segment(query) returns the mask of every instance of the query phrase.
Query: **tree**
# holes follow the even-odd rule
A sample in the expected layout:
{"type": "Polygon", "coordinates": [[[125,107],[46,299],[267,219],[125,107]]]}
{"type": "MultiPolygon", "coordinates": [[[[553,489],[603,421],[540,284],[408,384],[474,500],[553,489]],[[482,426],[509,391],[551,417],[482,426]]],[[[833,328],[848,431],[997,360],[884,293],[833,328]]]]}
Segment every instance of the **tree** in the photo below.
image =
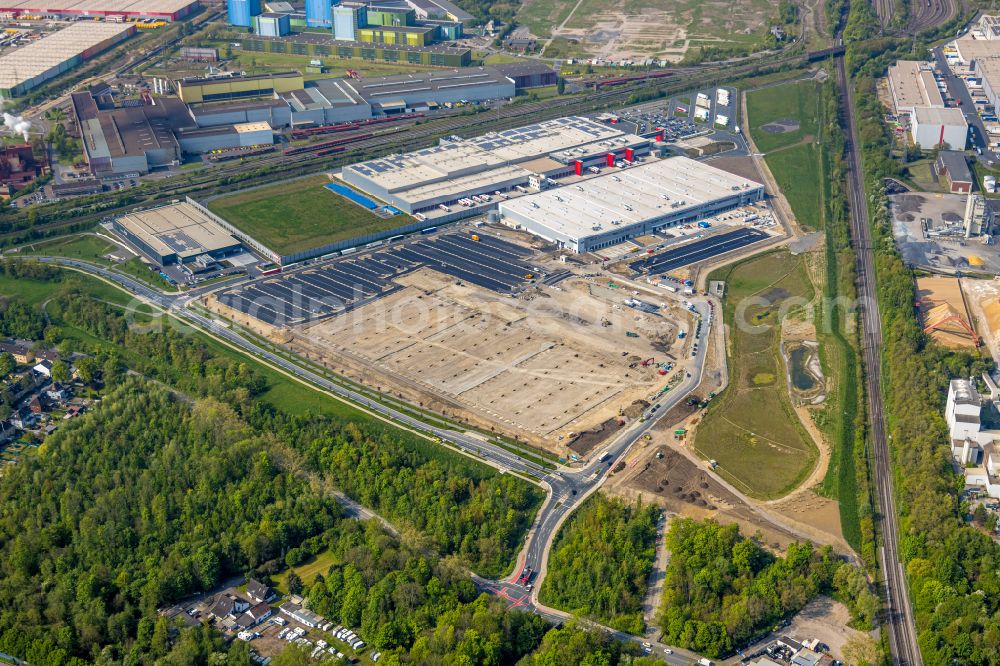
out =
{"type": "Polygon", "coordinates": [[[866,634],[853,634],[842,647],[842,652],[846,662],[855,666],[875,666],[882,661],[880,648],[874,639],[870,636],[866,634]]]}
{"type": "Polygon", "coordinates": [[[566,85],[565,78],[560,76],[558,77],[556,86],[557,88],[557,93],[560,95],[564,94],[566,85]]]}
{"type": "Polygon", "coordinates": [[[60,383],[68,383],[71,379],[71,373],[68,364],[62,360],[57,360],[52,363],[51,374],[53,382],[60,383]]]}
{"type": "Polygon", "coordinates": [[[4,378],[14,371],[16,367],[16,362],[12,354],[8,352],[0,353],[0,378],[4,378]]]}
{"type": "Polygon", "coordinates": [[[303,582],[299,576],[293,571],[288,573],[286,580],[287,589],[291,595],[300,595],[303,590],[303,582]]]}
{"type": "Polygon", "coordinates": [[[75,364],[78,377],[84,384],[92,384],[96,378],[98,370],[98,365],[96,360],[92,357],[84,357],[77,360],[75,364]]]}

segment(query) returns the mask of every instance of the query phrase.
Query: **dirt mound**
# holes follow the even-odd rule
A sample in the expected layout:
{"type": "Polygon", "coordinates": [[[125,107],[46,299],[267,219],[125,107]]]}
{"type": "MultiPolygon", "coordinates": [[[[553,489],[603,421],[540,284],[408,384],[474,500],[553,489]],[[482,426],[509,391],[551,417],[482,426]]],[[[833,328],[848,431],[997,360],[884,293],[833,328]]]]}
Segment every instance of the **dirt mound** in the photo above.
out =
{"type": "Polygon", "coordinates": [[[626,407],[623,411],[624,416],[626,416],[631,419],[639,418],[646,408],[650,406],[649,402],[645,400],[635,400],[630,406],[626,407]]]}

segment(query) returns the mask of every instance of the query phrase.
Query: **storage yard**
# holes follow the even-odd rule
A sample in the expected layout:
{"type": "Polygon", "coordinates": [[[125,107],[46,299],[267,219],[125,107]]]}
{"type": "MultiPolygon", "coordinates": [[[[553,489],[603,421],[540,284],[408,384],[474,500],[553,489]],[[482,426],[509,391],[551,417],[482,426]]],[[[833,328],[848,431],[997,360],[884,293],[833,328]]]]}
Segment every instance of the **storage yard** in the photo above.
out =
{"type": "Polygon", "coordinates": [[[93,23],[72,25],[12,52],[0,57],[0,96],[7,97],[21,96],[47,81],[77,66],[84,61],[127,39],[135,33],[136,27],[130,24],[93,23]]]}
{"type": "Polygon", "coordinates": [[[968,195],[948,194],[906,193],[890,196],[890,207],[893,218],[893,231],[896,242],[905,261],[910,265],[928,268],[936,272],[953,273],[957,271],[965,273],[975,272],[993,275],[1000,273],[1000,248],[993,239],[997,209],[995,200],[987,199],[984,213],[973,216],[971,231],[966,235],[966,216],[969,200],[968,195]]]}
{"type": "Polygon", "coordinates": [[[975,324],[962,288],[961,280],[954,277],[921,277],[916,279],[916,292],[921,325],[935,341],[946,347],[954,349],[975,349],[978,337],[974,330],[975,324]]]}

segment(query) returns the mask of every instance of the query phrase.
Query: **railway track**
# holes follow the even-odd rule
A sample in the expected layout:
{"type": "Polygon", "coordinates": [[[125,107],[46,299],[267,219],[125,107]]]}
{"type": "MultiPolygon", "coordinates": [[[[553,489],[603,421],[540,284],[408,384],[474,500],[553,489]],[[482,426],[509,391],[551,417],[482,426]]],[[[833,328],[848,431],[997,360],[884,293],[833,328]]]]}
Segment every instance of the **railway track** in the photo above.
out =
{"type": "Polygon", "coordinates": [[[955,0],[911,0],[910,21],[907,27],[908,32],[917,33],[944,23],[953,17],[958,8],[955,0]]]}
{"type": "Polygon", "coordinates": [[[869,416],[869,441],[876,493],[878,526],[881,545],[879,561],[884,582],[886,614],[885,622],[894,666],[922,666],[905,575],[899,554],[897,517],[890,454],[887,438],[881,380],[882,329],[875,280],[874,259],[866,197],[864,192],[857,130],[853,114],[853,93],[848,82],[843,56],[836,59],[838,84],[841,90],[842,113],[846,137],[845,152],[847,159],[847,188],[850,206],[851,240],[855,252],[858,290],[861,299],[862,355],[869,416]]]}
{"type": "MultiPolygon", "coordinates": [[[[60,229],[99,222],[104,217],[116,215],[135,208],[162,204],[181,197],[203,198],[217,194],[226,187],[248,188],[287,178],[302,176],[369,158],[373,155],[412,150],[432,143],[438,138],[455,132],[471,136],[487,131],[506,129],[561,116],[585,113],[626,104],[631,96],[656,93],[675,94],[703,85],[709,85],[750,75],[761,70],[784,65],[804,65],[814,59],[812,53],[797,53],[766,60],[762,59],[736,64],[703,65],[691,70],[675,70],[675,75],[592,92],[580,97],[532,102],[503,107],[498,114],[491,111],[468,115],[456,114],[417,125],[409,124],[394,132],[389,132],[350,144],[347,150],[331,155],[302,154],[290,156],[279,153],[211,167],[200,172],[181,174],[156,182],[156,192],[141,201],[124,204],[95,213],[83,213],[72,218],[34,225],[31,229],[47,237],[57,235],[60,229]],[[238,177],[236,184],[228,181],[238,177]],[[255,177],[253,171],[262,171],[255,177]]],[[[23,239],[28,228],[0,234],[0,247],[23,239]]],[[[126,65],[132,69],[141,63],[136,62],[126,65]]]]}

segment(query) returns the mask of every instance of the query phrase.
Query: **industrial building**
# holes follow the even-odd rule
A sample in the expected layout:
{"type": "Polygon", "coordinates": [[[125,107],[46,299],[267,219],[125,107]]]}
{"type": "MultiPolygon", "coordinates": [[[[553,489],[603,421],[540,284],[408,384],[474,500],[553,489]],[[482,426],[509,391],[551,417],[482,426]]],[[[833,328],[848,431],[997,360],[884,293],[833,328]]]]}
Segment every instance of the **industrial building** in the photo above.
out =
{"type": "Polygon", "coordinates": [[[945,108],[944,100],[938,88],[930,63],[923,63],[915,61],[899,61],[888,68],[888,81],[895,113],[900,114],[912,114],[915,107],[919,106],[945,108]]]}
{"type": "Polygon", "coordinates": [[[213,79],[187,79],[176,82],[175,86],[183,99],[212,102],[191,105],[191,114],[199,128],[238,123],[262,121],[275,128],[295,126],[319,125],[368,119],[374,116],[389,115],[462,101],[476,102],[491,99],[510,99],[516,94],[513,82],[492,68],[466,68],[448,71],[438,70],[414,74],[360,79],[321,79],[305,83],[297,73],[266,76],[213,79]]]}
{"type": "Polygon", "coordinates": [[[499,211],[504,222],[524,229],[562,247],[581,253],[597,250],[637,237],[702,219],[764,198],[764,187],[760,184],[685,157],[671,157],[585,180],[576,184],[500,202],[499,211]]]}
{"type": "Polygon", "coordinates": [[[939,177],[947,178],[949,185],[949,192],[954,193],[971,193],[973,182],[973,177],[964,152],[943,150],[938,153],[935,165],[935,170],[939,177]]]}
{"type": "Polygon", "coordinates": [[[205,102],[224,101],[270,97],[277,93],[287,92],[304,88],[304,78],[298,71],[288,71],[253,75],[240,75],[207,77],[192,77],[180,79],[174,82],[178,97],[188,104],[205,102]]]}
{"type": "Polygon", "coordinates": [[[333,10],[334,0],[305,0],[306,25],[309,27],[315,27],[331,29],[333,25],[333,10]]]}
{"type": "Polygon", "coordinates": [[[23,95],[32,89],[57,76],[74,68],[84,61],[127,39],[136,32],[135,25],[108,23],[81,24],[70,26],[19,49],[0,57],[0,95],[10,98],[23,95]]]}
{"type": "Polygon", "coordinates": [[[43,165],[34,158],[32,147],[30,143],[0,146],[0,197],[8,196],[29,185],[42,173],[43,165]]]}
{"type": "Polygon", "coordinates": [[[197,207],[187,203],[179,203],[129,214],[113,220],[113,229],[141,249],[150,259],[162,265],[191,262],[206,257],[217,260],[243,251],[241,242],[197,207]]]}
{"type": "Polygon", "coordinates": [[[513,81],[517,90],[557,85],[558,75],[556,71],[541,62],[518,62],[497,65],[493,66],[498,72],[513,81]]]}
{"type": "Polygon", "coordinates": [[[253,27],[253,19],[262,13],[262,9],[261,0],[227,0],[227,11],[229,24],[231,25],[249,28],[253,27]]]}
{"type": "Polygon", "coordinates": [[[168,21],[180,20],[192,14],[198,5],[197,0],[0,0],[0,13],[8,13],[15,16],[24,15],[41,16],[55,18],[72,18],[103,17],[109,21],[129,19],[156,19],[168,21]]]}
{"type": "Polygon", "coordinates": [[[253,18],[255,34],[271,37],[280,37],[289,34],[291,30],[290,17],[288,14],[265,12],[253,18]]]}
{"type": "Polygon", "coordinates": [[[389,156],[345,167],[340,174],[341,180],[409,214],[435,212],[435,218],[442,221],[470,216],[496,204],[487,204],[492,195],[517,189],[544,188],[554,179],[581,173],[586,169],[623,159],[638,159],[651,151],[649,140],[582,117],[566,117],[468,139],[447,136],[436,146],[406,154],[389,156]]]}
{"type": "Polygon", "coordinates": [[[914,109],[911,119],[911,135],[914,143],[924,149],[932,149],[938,146],[945,146],[953,150],[965,150],[967,146],[968,134],[968,126],[963,111],[957,108],[918,107],[914,109]]]}
{"type": "Polygon", "coordinates": [[[334,39],[334,34],[322,33],[296,33],[289,36],[278,38],[255,35],[240,39],[240,50],[250,53],[256,52],[290,54],[320,58],[363,59],[370,62],[391,63],[406,63],[418,65],[445,67],[465,67],[472,63],[472,49],[433,44],[425,46],[413,46],[401,43],[390,44],[370,43],[334,39]]]}
{"type": "Polygon", "coordinates": [[[84,155],[93,176],[107,178],[128,174],[145,174],[154,169],[178,164],[185,154],[200,154],[220,149],[273,144],[272,126],[263,121],[240,122],[200,128],[184,103],[172,97],[155,98],[155,104],[120,108],[99,103],[89,91],[71,94],[72,107],[84,148],[84,155]]]}

